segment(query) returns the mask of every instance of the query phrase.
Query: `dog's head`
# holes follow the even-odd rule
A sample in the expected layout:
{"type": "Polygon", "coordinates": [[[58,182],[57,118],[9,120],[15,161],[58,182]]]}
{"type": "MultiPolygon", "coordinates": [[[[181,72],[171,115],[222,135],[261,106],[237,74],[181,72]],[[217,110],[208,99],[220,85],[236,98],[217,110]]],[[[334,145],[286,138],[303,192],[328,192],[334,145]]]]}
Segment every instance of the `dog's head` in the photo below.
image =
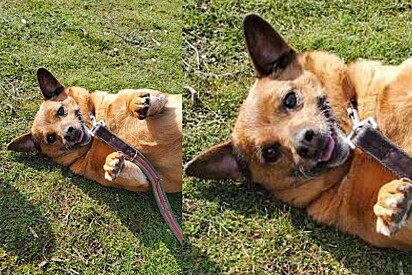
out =
{"type": "Polygon", "coordinates": [[[87,112],[90,108],[89,94],[85,89],[74,87],[65,88],[50,72],[45,69],[41,68],[37,71],[38,82],[44,98],[39,110],[36,115],[32,126],[31,131],[17,138],[7,145],[7,149],[20,152],[40,152],[45,154],[52,158],[58,158],[77,151],[79,149],[89,144],[92,138],[87,128],[82,112],[87,112]],[[80,99],[81,104],[73,98],[80,99]]]}
{"type": "Polygon", "coordinates": [[[282,190],[293,184],[294,185],[319,177],[345,162],[349,155],[349,145],[345,142],[343,128],[347,129],[349,122],[344,119],[347,105],[352,95],[344,89],[346,67],[343,61],[334,55],[323,52],[314,52],[298,53],[288,45],[276,31],[266,21],[255,15],[247,15],[244,20],[244,30],[248,51],[257,73],[257,78],[241,108],[232,135],[231,141],[214,146],[190,162],[186,167],[186,174],[206,178],[229,178],[236,179],[242,175],[273,190],[282,190]]]}

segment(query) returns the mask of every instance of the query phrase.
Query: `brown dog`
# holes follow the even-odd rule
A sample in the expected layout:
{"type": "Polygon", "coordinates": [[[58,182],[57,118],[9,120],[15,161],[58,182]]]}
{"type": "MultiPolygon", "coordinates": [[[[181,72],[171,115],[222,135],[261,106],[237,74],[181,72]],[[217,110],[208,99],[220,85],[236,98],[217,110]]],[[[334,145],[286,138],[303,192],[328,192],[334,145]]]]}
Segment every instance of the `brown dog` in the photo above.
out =
{"type": "Polygon", "coordinates": [[[397,180],[390,172],[358,150],[351,151],[345,140],[345,133],[350,132],[351,126],[346,110],[351,100],[357,100],[361,119],[371,116],[375,117],[381,131],[408,153],[412,155],[412,58],[397,66],[385,66],[375,61],[360,61],[347,65],[335,55],[324,52],[312,52],[296,53],[267,22],[255,15],[248,15],[243,22],[248,50],[257,73],[257,78],[241,108],[230,141],[214,146],[187,164],[186,174],[203,178],[216,179],[224,178],[239,179],[242,175],[272,191],[276,197],[294,206],[303,208],[317,221],[336,226],[342,230],[359,236],[375,246],[412,250],[412,218],[408,218],[412,202],[412,185],[409,179],[397,180]]]}
{"type": "Polygon", "coordinates": [[[8,145],[8,149],[21,152],[39,152],[46,155],[56,162],[68,167],[75,173],[96,181],[105,186],[124,188],[136,192],[150,190],[150,185],[146,177],[138,167],[125,159],[123,153],[115,152],[101,140],[92,137],[88,130],[91,126],[90,115],[94,114],[97,121],[104,120],[107,126],[121,138],[139,150],[153,165],[162,176],[165,192],[180,192],[182,188],[181,169],[182,151],[181,147],[182,139],[182,95],[165,94],[151,89],[123,90],[116,94],[97,91],[91,94],[87,90],[77,87],[63,87],[50,72],[41,68],[38,72],[38,81],[44,97],[44,101],[35,117],[31,131],[17,138],[8,145]]]}

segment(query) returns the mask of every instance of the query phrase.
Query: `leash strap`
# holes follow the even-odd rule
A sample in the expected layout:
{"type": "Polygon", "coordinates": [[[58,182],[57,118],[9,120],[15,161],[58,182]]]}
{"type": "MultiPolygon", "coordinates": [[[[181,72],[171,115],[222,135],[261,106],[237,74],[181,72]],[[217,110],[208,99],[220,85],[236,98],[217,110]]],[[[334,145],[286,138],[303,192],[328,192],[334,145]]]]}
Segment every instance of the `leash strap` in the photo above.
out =
{"type": "Polygon", "coordinates": [[[377,161],[394,173],[397,177],[402,178],[412,178],[412,158],[408,155],[389,139],[381,134],[377,129],[374,129],[371,125],[367,124],[362,127],[352,140],[355,145],[360,148],[377,161]]]}
{"type": "Polygon", "coordinates": [[[183,240],[182,229],[176,220],[169,202],[164,191],[162,179],[158,173],[146,158],[137,150],[122,140],[105,126],[104,122],[96,122],[91,130],[92,134],[98,137],[111,147],[116,151],[120,151],[124,153],[126,158],[138,166],[148,179],[151,185],[154,196],[159,209],[164,219],[175,236],[182,246],[183,240]]]}
{"type": "Polygon", "coordinates": [[[412,158],[389,139],[382,134],[377,128],[377,125],[373,118],[369,118],[363,121],[360,121],[356,110],[352,105],[348,110],[349,115],[353,122],[353,129],[348,138],[348,142],[352,148],[358,147],[381,164],[388,169],[399,178],[412,178],[412,158]]]}

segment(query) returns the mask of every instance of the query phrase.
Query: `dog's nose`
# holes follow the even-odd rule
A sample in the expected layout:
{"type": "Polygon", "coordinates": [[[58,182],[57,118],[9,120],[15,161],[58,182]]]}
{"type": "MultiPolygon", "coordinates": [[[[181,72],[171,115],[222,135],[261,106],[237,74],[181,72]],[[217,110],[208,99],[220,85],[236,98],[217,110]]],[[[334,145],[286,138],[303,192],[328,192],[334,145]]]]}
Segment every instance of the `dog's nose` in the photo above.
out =
{"type": "Polygon", "coordinates": [[[64,137],[67,141],[71,141],[71,142],[75,140],[78,135],[78,130],[72,126],[68,126],[67,128],[66,126],[64,137]]]}
{"type": "Polygon", "coordinates": [[[294,141],[296,150],[299,155],[303,158],[308,159],[318,159],[321,153],[323,147],[327,139],[325,135],[312,129],[303,129],[295,135],[294,141]]]}

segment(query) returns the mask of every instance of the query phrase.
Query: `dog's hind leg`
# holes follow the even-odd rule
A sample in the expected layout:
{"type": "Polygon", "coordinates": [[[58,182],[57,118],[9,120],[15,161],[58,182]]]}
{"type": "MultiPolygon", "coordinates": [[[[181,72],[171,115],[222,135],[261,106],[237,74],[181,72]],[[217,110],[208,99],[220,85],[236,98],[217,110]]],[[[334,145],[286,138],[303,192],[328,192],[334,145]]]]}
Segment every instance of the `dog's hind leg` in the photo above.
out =
{"type": "Polygon", "coordinates": [[[164,107],[167,102],[167,97],[165,94],[155,91],[155,93],[151,92],[150,91],[151,105],[149,112],[149,114],[150,116],[155,115],[162,112],[162,111],[164,107]]]}
{"type": "Polygon", "coordinates": [[[137,90],[125,90],[121,91],[129,93],[128,101],[129,110],[132,114],[140,119],[144,119],[148,116],[152,116],[162,112],[164,107],[167,102],[167,98],[166,94],[159,92],[155,90],[147,89],[141,89],[137,90]]]}
{"type": "Polygon", "coordinates": [[[150,191],[150,185],[146,177],[143,173],[138,166],[129,161],[125,160],[123,152],[115,152],[110,154],[106,158],[106,162],[104,166],[105,175],[104,176],[106,181],[110,181],[103,185],[114,186],[122,188],[135,192],[150,191]]]}
{"type": "Polygon", "coordinates": [[[132,114],[141,120],[146,118],[150,113],[150,110],[152,106],[152,102],[150,93],[146,91],[136,90],[132,90],[129,95],[127,101],[127,105],[130,112],[132,114]]]}

